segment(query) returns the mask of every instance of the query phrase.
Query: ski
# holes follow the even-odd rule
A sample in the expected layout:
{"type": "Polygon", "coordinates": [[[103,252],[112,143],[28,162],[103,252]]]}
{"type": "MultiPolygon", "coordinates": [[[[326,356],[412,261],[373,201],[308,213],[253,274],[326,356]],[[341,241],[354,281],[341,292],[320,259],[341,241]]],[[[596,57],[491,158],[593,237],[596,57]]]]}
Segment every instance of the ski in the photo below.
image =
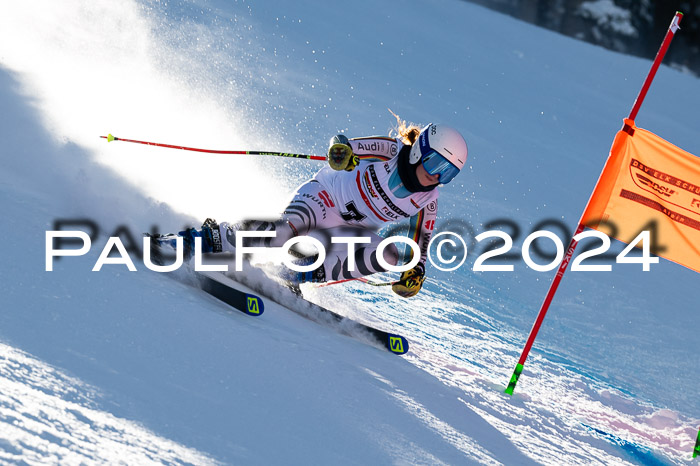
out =
{"type": "MultiPolygon", "coordinates": [[[[278,284],[272,282],[266,283],[264,291],[261,284],[248,283],[243,275],[242,282],[222,272],[195,271],[195,276],[200,288],[204,291],[235,309],[252,316],[261,316],[264,311],[264,301],[257,293],[275,302],[281,306],[318,323],[327,323],[346,335],[354,337],[362,337],[394,354],[403,355],[409,351],[409,344],[407,339],[400,335],[384,331],[356,321],[326,308],[311,302],[298,295],[300,306],[290,305],[289,301],[283,302],[287,294],[270,292],[269,287],[282,287],[278,284]],[[254,287],[255,291],[249,287],[254,287]]],[[[164,237],[173,235],[155,235],[145,234],[151,238],[153,261],[162,264],[164,253],[162,246],[164,237]]]]}
{"type": "MultiPolygon", "coordinates": [[[[289,310],[318,323],[328,325],[351,337],[364,339],[387,350],[393,354],[402,355],[409,351],[409,343],[406,338],[398,334],[387,332],[366,324],[361,323],[305,299],[297,295],[298,303],[290,303],[288,293],[272,291],[274,287],[283,288],[278,283],[270,282],[265,284],[265,290],[257,289],[261,285],[249,284],[256,287],[255,292],[289,310]]],[[[215,275],[227,280],[227,282],[242,286],[237,280],[221,273],[210,273],[206,275],[212,279],[215,275]]]]}
{"type": "Polygon", "coordinates": [[[195,272],[196,277],[201,289],[214,297],[236,309],[248,315],[259,317],[264,311],[264,301],[258,296],[244,290],[244,286],[220,273],[202,272],[195,272]]]}
{"type": "MultiPolygon", "coordinates": [[[[384,331],[369,325],[358,322],[324,307],[311,302],[302,297],[298,297],[300,306],[294,306],[280,298],[265,297],[276,302],[281,306],[318,323],[322,324],[326,323],[337,329],[342,333],[352,337],[362,337],[394,354],[401,355],[406,354],[409,350],[409,341],[401,335],[384,331]]],[[[240,311],[251,316],[260,316],[264,311],[264,302],[261,297],[253,293],[247,286],[220,272],[195,272],[197,278],[202,290],[240,311]]],[[[279,295],[272,292],[270,295],[279,295]]]]}
{"type": "MultiPolygon", "coordinates": [[[[360,333],[365,332],[369,338],[389,351],[394,354],[403,355],[409,351],[409,344],[406,338],[397,334],[387,332],[365,324],[361,323],[316,304],[308,301],[304,300],[308,304],[310,308],[314,310],[321,316],[327,317],[334,321],[342,331],[345,327],[358,329],[360,333]]],[[[350,336],[355,336],[355,332],[343,331],[350,336]]],[[[306,314],[301,314],[307,316],[306,314]]]]}
{"type": "MultiPolygon", "coordinates": [[[[264,310],[264,303],[261,297],[254,294],[245,286],[220,273],[201,271],[195,271],[194,273],[200,289],[235,309],[251,316],[259,316],[263,314],[264,310]]],[[[150,239],[152,262],[162,266],[167,254],[163,249],[164,239],[170,240],[174,240],[177,235],[152,235],[148,233],[144,235],[150,239]]]]}

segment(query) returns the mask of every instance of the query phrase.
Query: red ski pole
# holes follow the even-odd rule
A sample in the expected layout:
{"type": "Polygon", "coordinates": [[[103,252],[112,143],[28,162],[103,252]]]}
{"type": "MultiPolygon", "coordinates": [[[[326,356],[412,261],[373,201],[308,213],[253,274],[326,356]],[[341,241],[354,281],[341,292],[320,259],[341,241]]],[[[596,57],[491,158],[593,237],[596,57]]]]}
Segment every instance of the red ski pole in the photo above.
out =
{"type": "Polygon", "coordinates": [[[117,141],[128,142],[160,147],[206,153],[219,154],[248,155],[264,155],[313,160],[327,160],[325,156],[308,155],[282,152],[260,151],[251,151],[215,150],[187,147],[167,144],[135,140],[115,137],[110,134],[107,136],[100,136],[100,138],[107,139],[108,142],[117,141]]]}

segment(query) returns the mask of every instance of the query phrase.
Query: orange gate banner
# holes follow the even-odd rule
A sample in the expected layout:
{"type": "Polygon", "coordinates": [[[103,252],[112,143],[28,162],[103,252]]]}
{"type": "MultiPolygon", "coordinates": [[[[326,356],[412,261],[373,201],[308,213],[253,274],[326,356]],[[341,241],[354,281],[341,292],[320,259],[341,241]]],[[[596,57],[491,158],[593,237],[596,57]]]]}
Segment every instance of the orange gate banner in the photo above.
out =
{"type": "Polygon", "coordinates": [[[648,131],[636,127],[633,120],[625,119],[625,126],[616,135],[608,159],[583,215],[581,223],[629,244],[643,230],[655,229],[657,247],[653,253],[696,271],[700,272],[700,158],[679,148],[648,131]]]}

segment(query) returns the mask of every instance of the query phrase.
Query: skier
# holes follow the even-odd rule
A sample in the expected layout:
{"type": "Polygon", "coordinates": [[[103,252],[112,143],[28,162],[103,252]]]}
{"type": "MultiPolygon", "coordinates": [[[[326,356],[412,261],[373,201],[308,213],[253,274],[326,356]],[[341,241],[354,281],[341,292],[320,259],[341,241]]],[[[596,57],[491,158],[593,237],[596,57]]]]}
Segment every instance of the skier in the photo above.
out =
{"type": "MultiPolygon", "coordinates": [[[[341,133],[331,138],[328,153],[329,166],[322,169],[309,181],[301,185],[278,221],[249,221],[236,226],[207,219],[199,231],[192,228],[180,233],[191,252],[194,237],[202,236],[202,253],[235,252],[236,231],[275,231],[275,237],[254,239],[245,246],[281,247],[289,238],[321,232],[330,237],[339,236],[370,237],[370,243],[355,244],[354,271],[348,265],[348,244],[327,243],[326,257],[322,265],[311,272],[286,273],[284,278],[294,286],[304,282],[324,282],[333,280],[357,278],[385,270],[377,261],[377,247],[384,238],[375,233],[387,223],[410,219],[408,236],[420,246],[420,260],[414,268],[404,272],[391,290],[405,298],[417,295],[424,281],[427,250],[437,213],[438,186],[449,183],[464,166],[467,156],[467,144],[459,132],[449,126],[430,124],[423,128],[405,123],[398,118],[397,137],[365,137],[349,139],[341,133]]],[[[383,259],[394,266],[400,262],[398,250],[392,242],[384,251],[383,259]]]]}

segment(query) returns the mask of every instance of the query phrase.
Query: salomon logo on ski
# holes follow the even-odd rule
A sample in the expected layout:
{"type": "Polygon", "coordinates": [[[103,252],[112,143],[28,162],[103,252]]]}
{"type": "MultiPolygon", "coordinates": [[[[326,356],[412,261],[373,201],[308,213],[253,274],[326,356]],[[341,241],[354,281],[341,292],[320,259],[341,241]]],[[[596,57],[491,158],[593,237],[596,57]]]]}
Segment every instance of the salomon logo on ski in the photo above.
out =
{"type": "Polygon", "coordinates": [[[262,313],[262,303],[257,296],[249,295],[247,297],[247,314],[258,315],[262,313]]]}
{"type": "Polygon", "coordinates": [[[390,351],[396,354],[405,354],[408,350],[408,341],[404,337],[397,335],[393,335],[389,334],[388,345],[390,351]]]}

